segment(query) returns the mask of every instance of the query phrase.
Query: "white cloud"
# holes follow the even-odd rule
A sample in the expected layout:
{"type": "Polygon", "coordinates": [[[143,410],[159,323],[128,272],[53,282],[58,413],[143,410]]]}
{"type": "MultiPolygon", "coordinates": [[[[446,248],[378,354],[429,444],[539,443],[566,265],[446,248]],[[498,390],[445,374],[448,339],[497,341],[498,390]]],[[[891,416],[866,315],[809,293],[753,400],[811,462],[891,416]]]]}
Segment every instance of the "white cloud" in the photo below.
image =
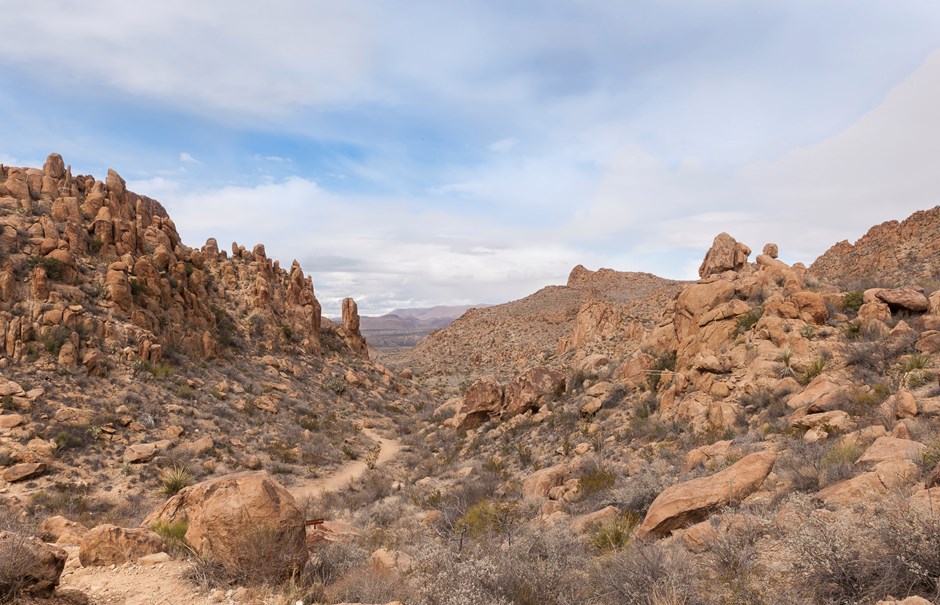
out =
{"type": "Polygon", "coordinates": [[[510,151],[518,145],[518,140],[514,138],[505,138],[494,142],[489,145],[490,150],[497,153],[504,153],[510,151]]]}
{"type": "Polygon", "coordinates": [[[179,156],[179,160],[181,163],[200,164],[202,163],[187,152],[181,152],[179,156]]]}

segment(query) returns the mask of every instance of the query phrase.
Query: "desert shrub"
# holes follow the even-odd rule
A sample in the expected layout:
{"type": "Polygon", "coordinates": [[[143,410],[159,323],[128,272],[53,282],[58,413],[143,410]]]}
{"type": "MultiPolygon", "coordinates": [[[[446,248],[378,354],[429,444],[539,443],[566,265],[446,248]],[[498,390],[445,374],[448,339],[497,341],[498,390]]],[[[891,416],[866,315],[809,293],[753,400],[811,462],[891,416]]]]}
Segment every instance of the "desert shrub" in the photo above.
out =
{"type": "Polygon", "coordinates": [[[48,278],[53,281],[61,281],[65,276],[67,266],[56,258],[35,256],[30,259],[31,266],[39,266],[43,268],[48,278]]]}
{"type": "Polygon", "coordinates": [[[64,426],[56,432],[52,439],[56,446],[57,453],[72,449],[80,449],[88,445],[94,441],[94,432],[91,426],[87,425],[77,425],[72,424],[64,426]]]}
{"type": "Polygon", "coordinates": [[[650,370],[647,374],[647,382],[651,391],[655,391],[661,380],[662,373],[666,371],[674,371],[676,366],[677,356],[676,351],[666,351],[657,356],[650,370]]]}
{"type": "Polygon", "coordinates": [[[746,412],[753,413],[757,413],[763,410],[767,410],[770,415],[774,417],[779,417],[786,413],[786,408],[782,399],[774,394],[772,390],[768,389],[760,389],[750,393],[744,394],[739,398],[738,403],[746,412]]]}
{"type": "Polygon", "coordinates": [[[347,388],[347,383],[341,378],[335,377],[331,377],[324,381],[323,386],[325,389],[330,391],[337,395],[340,395],[346,392],[347,388]]]}
{"type": "Polygon", "coordinates": [[[784,541],[791,553],[790,562],[794,585],[804,586],[813,602],[834,603],[874,602],[892,595],[919,595],[935,600],[940,594],[940,518],[898,499],[890,499],[881,503],[880,507],[862,514],[819,514],[808,499],[795,500],[800,519],[790,527],[784,541]]]}
{"type": "Polygon", "coordinates": [[[615,474],[607,468],[601,465],[593,465],[582,473],[578,480],[579,489],[582,495],[586,497],[605,491],[613,487],[616,480],[615,474]]]}
{"type": "Polygon", "coordinates": [[[194,483],[194,479],[191,472],[184,466],[179,465],[175,465],[169,468],[164,469],[160,476],[160,492],[168,496],[173,496],[184,488],[194,483]]]}
{"type": "Polygon", "coordinates": [[[636,526],[642,521],[642,517],[637,513],[629,510],[621,512],[613,519],[607,522],[601,523],[589,528],[588,535],[592,546],[601,551],[618,551],[623,549],[629,544],[636,526]]]}
{"type": "Polygon", "coordinates": [[[514,502],[483,500],[470,507],[467,511],[457,522],[456,527],[459,534],[465,532],[472,537],[480,538],[492,535],[504,536],[511,539],[512,532],[519,521],[518,505],[514,502]]]}
{"type": "Polygon", "coordinates": [[[215,334],[217,342],[224,347],[230,347],[238,344],[238,331],[234,320],[226,311],[218,307],[212,307],[211,310],[214,316],[215,322],[215,334]]]}
{"type": "Polygon", "coordinates": [[[30,543],[30,537],[23,527],[15,526],[6,519],[0,530],[9,532],[6,538],[0,541],[0,603],[15,603],[20,601],[29,585],[30,554],[32,550],[30,543]]]}
{"type": "Polygon", "coordinates": [[[645,515],[651,503],[661,492],[675,483],[677,479],[675,469],[663,460],[657,460],[634,474],[622,479],[620,485],[613,489],[610,495],[610,500],[621,510],[634,512],[641,515],[645,515]]]}
{"type": "Polygon", "coordinates": [[[196,392],[193,388],[186,384],[181,384],[177,389],[176,395],[184,399],[194,399],[196,395],[196,392]]]}
{"type": "Polygon", "coordinates": [[[486,543],[479,548],[459,552],[434,544],[422,549],[414,579],[416,593],[410,603],[417,605],[510,605],[564,605],[587,602],[584,583],[579,572],[587,563],[587,557],[583,547],[575,537],[559,530],[542,533],[528,533],[519,537],[512,545],[501,548],[486,543]]]}
{"type": "Polygon", "coordinates": [[[758,306],[753,308],[738,318],[736,324],[738,333],[743,334],[749,330],[761,319],[763,312],[763,306],[758,306]]]}
{"type": "Polygon", "coordinates": [[[167,546],[173,552],[182,554],[187,551],[185,536],[188,529],[188,522],[184,520],[179,520],[171,522],[161,521],[152,525],[150,529],[159,535],[167,546]]]}
{"type": "Polygon", "coordinates": [[[823,373],[827,365],[827,361],[825,357],[819,356],[810,361],[808,365],[804,369],[800,376],[800,383],[807,384],[823,373]]]}
{"type": "Polygon", "coordinates": [[[148,290],[145,284],[139,280],[133,277],[128,279],[131,295],[135,297],[142,294],[147,294],[148,290]]]}
{"type": "Polygon", "coordinates": [[[861,290],[854,290],[844,294],[842,298],[842,308],[845,313],[854,317],[858,312],[860,308],[864,303],[864,292],[861,290]]]}
{"type": "Polygon", "coordinates": [[[338,603],[385,603],[393,601],[406,599],[409,591],[408,585],[397,572],[368,564],[364,564],[349,571],[327,588],[326,593],[331,602],[338,603]]]}
{"type": "Polygon", "coordinates": [[[658,542],[634,541],[623,551],[599,561],[592,571],[589,582],[594,597],[598,603],[615,605],[650,605],[662,603],[673,605],[697,605],[706,603],[705,596],[698,588],[694,563],[686,551],[675,542],[668,545],[658,542]]]}
{"type": "Polygon", "coordinates": [[[768,571],[763,563],[764,545],[762,539],[768,532],[770,526],[754,515],[737,522],[732,521],[728,527],[719,529],[714,539],[709,543],[705,558],[709,572],[709,602],[731,605],[747,605],[777,602],[775,588],[768,580],[768,571]]]}
{"type": "Polygon", "coordinates": [[[104,244],[104,243],[101,237],[96,234],[89,239],[88,244],[89,249],[91,253],[96,254],[100,251],[104,244]]]}
{"type": "Polygon", "coordinates": [[[49,353],[53,355],[58,355],[62,347],[70,338],[72,331],[64,325],[57,325],[43,332],[41,339],[44,349],[49,353]]]}

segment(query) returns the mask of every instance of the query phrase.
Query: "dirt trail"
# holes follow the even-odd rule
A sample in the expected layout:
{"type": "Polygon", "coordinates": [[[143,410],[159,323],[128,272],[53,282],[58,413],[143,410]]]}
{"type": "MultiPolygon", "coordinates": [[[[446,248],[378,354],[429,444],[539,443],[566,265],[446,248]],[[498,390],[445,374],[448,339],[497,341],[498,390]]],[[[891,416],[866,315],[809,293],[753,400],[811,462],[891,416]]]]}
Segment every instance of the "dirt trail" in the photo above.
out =
{"type": "MultiPolygon", "coordinates": [[[[323,492],[336,491],[345,487],[352,481],[363,475],[368,467],[364,461],[354,460],[342,466],[330,476],[303,481],[295,485],[288,487],[288,491],[299,501],[303,498],[315,496],[323,492]]],[[[399,439],[386,439],[371,429],[363,428],[361,432],[380,445],[380,450],[375,466],[381,466],[395,457],[401,449],[401,445],[399,439]]]]}
{"type": "MultiPolygon", "coordinates": [[[[183,602],[189,605],[217,605],[221,603],[234,604],[242,601],[231,591],[221,591],[211,596],[204,594],[191,582],[184,577],[190,566],[184,561],[173,560],[153,566],[142,566],[130,563],[114,567],[98,567],[82,568],[78,562],[78,546],[68,547],[69,559],[61,580],[61,587],[80,590],[90,597],[90,602],[96,605],[175,605],[183,602]]],[[[367,471],[367,464],[362,461],[353,461],[342,466],[329,476],[302,482],[287,489],[299,500],[304,497],[317,495],[325,491],[333,491],[341,489],[367,471]]],[[[383,437],[371,429],[364,428],[363,433],[381,446],[375,466],[382,465],[393,459],[401,449],[400,441],[383,437]]]]}

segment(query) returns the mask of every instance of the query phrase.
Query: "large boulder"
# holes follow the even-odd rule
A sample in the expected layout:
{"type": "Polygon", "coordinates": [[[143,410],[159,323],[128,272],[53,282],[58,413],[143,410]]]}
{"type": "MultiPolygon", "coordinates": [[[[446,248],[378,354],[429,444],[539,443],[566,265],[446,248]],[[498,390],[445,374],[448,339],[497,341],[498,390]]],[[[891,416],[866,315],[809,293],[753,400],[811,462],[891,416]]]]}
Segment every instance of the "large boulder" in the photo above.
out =
{"type": "Polygon", "coordinates": [[[0,531],[0,581],[10,580],[19,583],[15,586],[9,586],[28,594],[43,596],[51,594],[57,586],[67,558],[67,552],[55,546],[46,544],[34,538],[30,538],[18,533],[0,531]]]}
{"type": "Polygon", "coordinates": [[[517,377],[505,390],[506,411],[509,416],[518,415],[530,409],[537,410],[554,397],[564,391],[565,385],[565,376],[560,372],[537,366],[517,377]]]}
{"type": "Polygon", "coordinates": [[[777,455],[774,451],[764,451],[747,455],[730,467],[710,476],[697,478],[674,485],[660,493],[651,505],[647,514],[637,532],[637,537],[641,539],[648,536],[661,537],[676,529],[702,521],[709,513],[734,502],[741,501],[760,487],[773,468],[777,455]]]}
{"type": "Polygon", "coordinates": [[[163,539],[154,532],[146,528],[123,528],[105,524],[94,528],[86,532],[81,540],[79,550],[79,560],[84,567],[97,566],[102,566],[135,562],[142,557],[164,551],[165,547],[163,539]]]}
{"type": "Polygon", "coordinates": [[[141,525],[146,527],[183,522],[187,524],[185,542],[196,552],[207,559],[217,562],[230,572],[237,572],[246,561],[254,560],[263,549],[276,545],[276,560],[267,562],[267,568],[277,575],[285,576],[303,565],[307,558],[304,516],[293,496],[265,471],[237,473],[216,478],[185,488],[148,515],[141,525]]]}
{"type": "Polygon", "coordinates": [[[714,240],[699,269],[699,274],[701,278],[731,270],[740,270],[746,263],[752,251],[747,246],[736,241],[733,237],[726,233],[720,233],[714,240]]]}
{"type": "Polygon", "coordinates": [[[878,299],[886,304],[894,311],[924,312],[930,309],[930,302],[923,292],[912,287],[905,288],[885,289],[880,289],[874,294],[878,299]]]}
{"type": "Polygon", "coordinates": [[[479,379],[469,387],[464,397],[464,402],[457,415],[460,419],[459,427],[471,427],[484,421],[488,416],[497,414],[502,411],[504,398],[504,388],[495,377],[490,376],[479,379]]]}

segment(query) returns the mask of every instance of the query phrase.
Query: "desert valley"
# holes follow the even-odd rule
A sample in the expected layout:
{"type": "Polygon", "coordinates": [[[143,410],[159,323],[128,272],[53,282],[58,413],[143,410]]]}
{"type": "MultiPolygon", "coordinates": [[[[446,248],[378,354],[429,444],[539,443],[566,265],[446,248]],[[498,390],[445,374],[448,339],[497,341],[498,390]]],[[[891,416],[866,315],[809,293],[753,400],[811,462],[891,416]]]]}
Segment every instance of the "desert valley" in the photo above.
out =
{"type": "Polygon", "coordinates": [[[352,297],[335,322],[323,317],[311,273],[321,269],[267,256],[264,243],[184,242],[161,202],[129,189],[119,174],[77,175],[53,152],[42,167],[0,168],[0,602],[47,604],[396,603],[426,605],[935,603],[940,597],[940,206],[873,227],[855,243],[838,242],[809,266],[783,263],[773,242],[739,242],[729,233],[717,233],[693,282],[577,265],[564,286],[551,285],[513,302],[466,310],[457,320],[401,315],[372,329],[390,344],[377,350],[352,297]]]}

